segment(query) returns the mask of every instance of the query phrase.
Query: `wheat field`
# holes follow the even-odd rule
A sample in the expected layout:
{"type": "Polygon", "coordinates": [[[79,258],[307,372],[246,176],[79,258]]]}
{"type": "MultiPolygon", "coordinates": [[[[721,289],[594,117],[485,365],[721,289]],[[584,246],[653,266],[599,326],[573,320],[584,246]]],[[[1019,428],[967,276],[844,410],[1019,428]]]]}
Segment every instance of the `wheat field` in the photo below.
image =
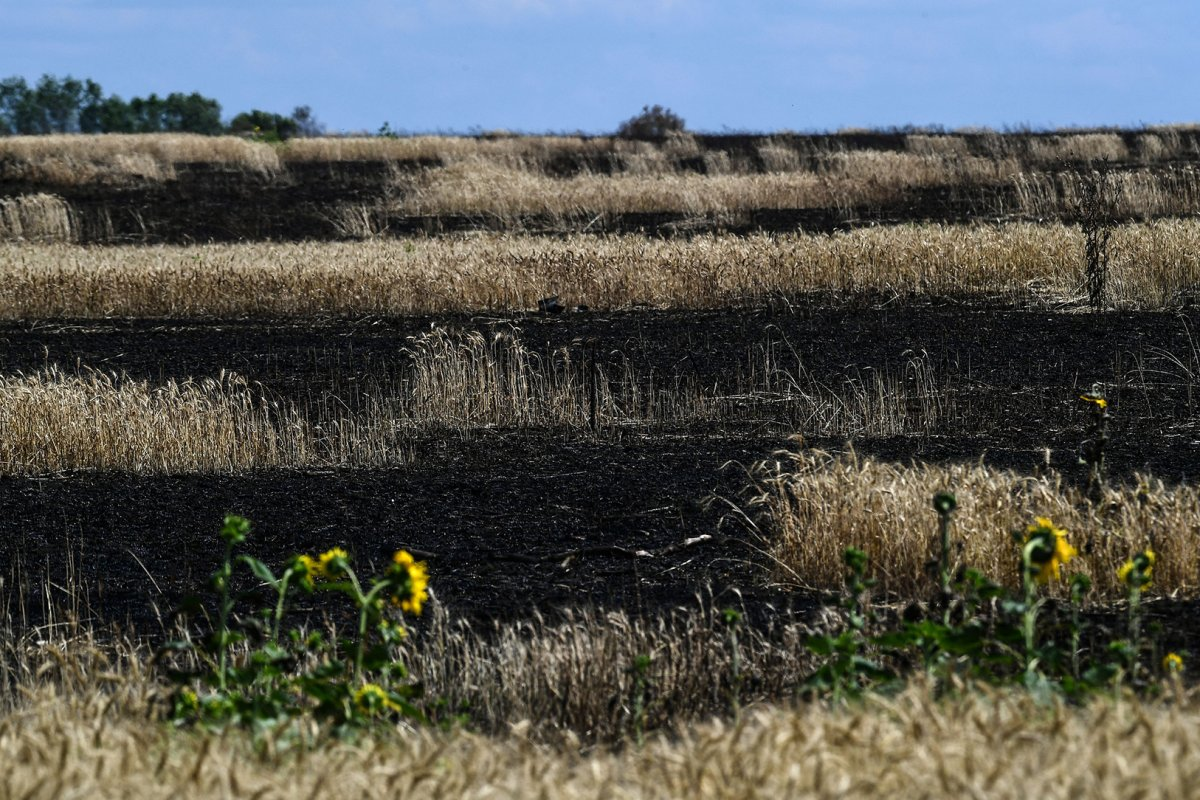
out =
{"type": "Polygon", "coordinates": [[[535,352],[514,329],[489,335],[438,328],[409,339],[403,350],[408,359],[391,374],[374,374],[368,387],[346,397],[332,392],[307,399],[303,406],[274,399],[268,387],[251,383],[234,373],[156,384],[117,373],[81,368],[69,372],[56,365],[28,374],[0,375],[0,475],[37,475],[72,470],[119,470],[138,474],[222,472],[279,467],[345,466],[366,467],[408,463],[410,445],[421,438],[470,435],[481,430],[559,430],[599,436],[636,427],[645,431],[672,425],[731,423],[754,417],[754,404],[769,405],[776,425],[794,419],[812,434],[830,436],[892,436],[953,430],[956,410],[926,358],[914,358],[895,369],[848,375],[838,385],[826,385],[781,356],[779,343],[754,347],[732,385],[701,388],[694,377],[657,382],[628,363],[606,367],[591,361],[583,348],[563,348],[551,353],[535,352]]]}
{"type": "Polygon", "coordinates": [[[1193,796],[1200,755],[1200,704],[1182,692],[1167,702],[1098,697],[1081,707],[1039,702],[1027,693],[977,691],[935,701],[927,689],[913,688],[894,698],[872,697],[851,708],[759,706],[745,710],[739,720],[705,722],[650,739],[643,747],[584,749],[569,735],[556,744],[537,741],[530,720],[514,720],[506,734],[396,730],[353,744],[326,743],[316,749],[257,749],[241,734],[199,736],[147,723],[155,688],[136,676],[103,670],[82,678],[80,688],[62,688],[46,681],[0,715],[0,757],[8,765],[0,776],[0,793],[7,797],[227,797],[281,798],[333,796],[458,798],[467,797],[617,798],[878,797],[1112,798],[1193,796]]]}
{"type": "Polygon", "coordinates": [[[756,521],[774,562],[776,580],[811,588],[837,589],[845,578],[841,554],[848,546],[865,550],[872,560],[872,572],[883,594],[905,598],[931,597],[938,579],[926,566],[935,553],[937,522],[931,499],[939,491],[951,491],[959,501],[952,528],[957,564],[979,570],[1012,588],[1019,585],[1019,550],[1013,538],[1037,517],[1047,517],[1066,530],[1081,554],[1067,570],[1089,575],[1097,599],[1118,601],[1128,593],[1116,570],[1130,555],[1150,546],[1158,555],[1151,592],[1157,595],[1191,594],[1200,586],[1196,568],[1200,542],[1200,489],[1188,483],[1169,487],[1149,476],[1107,486],[1098,505],[1089,503],[1080,489],[1066,484],[1058,473],[1020,474],[976,464],[896,466],[850,452],[839,456],[817,450],[783,451],[758,466],[754,474],[755,495],[748,506],[760,512],[756,521]]]}
{"type": "MultiPolygon", "coordinates": [[[[1084,236],[1077,227],[1058,224],[952,225],[931,224],[864,229],[826,235],[699,236],[687,239],[573,235],[560,238],[496,234],[340,243],[260,243],[184,246],[85,246],[33,244],[0,244],[0,319],[34,319],[108,317],[275,316],[406,314],[535,309],[540,298],[558,294],[564,305],[608,309],[645,305],[666,308],[714,308],[806,293],[962,296],[1051,305],[1079,303],[1083,298],[1084,236]]],[[[1112,304],[1125,309],[1169,308],[1194,297],[1200,286],[1200,222],[1188,219],[1119,226],[1112,236],[1108,287],[1112,304]]]]}
{"type": "MultiPolygon", "coordinates": [[[[673,215],[709,227],[747,226],[754,212],[777,210],[827,211],[848,223],[884,208],[921,206],[929,189],[931,202],[973,209],[972,216],[1011,218],[1074,217],[1086,177],[1098,163],[1114,164],[1113,193],[1105,212],[1115,218],[1138,220],[1193,214],[1200,205],[1200,176],[1193,163],[1200,150],[1200,138],[1191,129],[1167,128],[1135,132],[1061,132],[1053,134],[892,134],[890,143],[867,148],[839,135],[736,137],[723,147],[717,138],[712,146],[691,134],[675,134],[658,143],[599,137],[446,137],[298,139],[275,145],[237,137],[207,137],[183,134],[5,137],[0,143],[0,178],[27,192],[5,199],[0,219],[0,239],[79,238],[78,224],[61,227],[62,211],[32,197],[82,187],[150,187],[179,181],[189,172],[241,174],[252,186],[289,186],[296,178],[288,170],[350,162],[374,165],[371,196],[361,201],[332,201],[324,213],[346,238],[386,233],[391,219],[466,217],[485,227],[587,230],[623,215],[673,215]],[[47,222],[31,223],[36,213],[49,214],[47,222]]],[[[71,215],[71,201],[57,198],[71,215]]]]}
{"type": "Polygon", "coordinates": [[[490,162],[544,172],[571,158],[602,162],[615,171],[659,172],[679,170],[683,159],[703,158],[708,172],[783,172],[819,168],[826,162],[845,165],[864,153],[868,161],[881,154],[893,167],[899,164],[937,164],[944,175],[952,175],[964,159],[980,159],[1014,166],[1019,170],[1052,167],[1067,161],[1090,162],[1102,160],[1151,164],[1194,158],[1200,151],[1200,134],[1190,126],[1161,126],[1126,132],[1062,131],[1043,134],[982,132],[891,134],[900,148],[884,151],[852,146],[856,132],[822,135],[782,134],[738,137],[750,145],[739,148],[758,157],[752,161],[719,148],[709,151],[693,133],[675,133],[656,143],[601,136],[533,136],[515,135],[298,138],[277,145],[236,136],[204,136],[189,134],[131,134],[11,136],[0,139],[0,159],[5,179],[68,185],[98,181],[146,180],[161,181],[176,178],[175,164],[219,164],[256,173],[274,173],[294,162],[426,162],[446,165],[458,162],[490,162]]]}
{"type": "MultiPolygon", "coordinates": [[[[1146,607],[1200,590],[1200,488],[1140,476],[1106,486],[1096,504],[1053,470],[1024,475],[979,464],[899,464],[799,447],[755,464],[713,537],[735,528],[738,551],[781,608],[747,605],[737,631],[710,595],[654,618],[587,608],[487,625],[452,619],[435,595],[398,652],[410,675],[448,710],[467,709],[469,725],[379,728],[355,741],[339,741],[310,721],[292,737],[174,728],[164,717],[171,690],[143,643],[85,629],[82,590],[66,619],[48,608],[38,629],[0,605],[0,797],[730,797],[1194,797],[1200,776],[1200,695],[1173,680],[1146,694],[1102,693],[1076,704],[1023,691],[922,681],[848,705],[799,701],[799,688],[820,662],[805,640],[844,623],[815,599],[843,586],[845,547],[867,551],[880,604],[930,598],[938,587],[928,567],[937,530],[932,494],[954,491],[953,558],[1010,586],[1018,585],[1018,535],[1039,515],[1063,527],[1081,553],[1065,569],[1091,577],[1095,612],[1113,612],[1128,595],[1116,567],[1148,546],[1158,554],[1146,607]],[[774,588],[801,591],[803,611],[785,611],[774,588]]],[[[1189,127],[1124,131],[896,133],[894,150],[849,147],[852,136],[763,136],[724,151],[686,133],[653,144],[602,137],[511,136],[299,139],[276,145],[236,137],[162,136],[0,137],[0,179],[30,190],[0,201],[0,319],[12,323],[115,318],[293,318],[493,312],[518,316],[554,296],[575,315],[608,310],[788,307],[789,303],[941,298],[1073,312],[1085,307],[1085,236],[1077,225],[1012,221],[1068,215],[1081,204],[1081,176],[1102,160],[1118,164],[1109,214],[1133,221],[1113,227],[1107,290],[1116,311],[1181,309],[1200,295],[1200,133],[1189,127]],[[70,190],[164,186],[206,169],[277,187],[320,165],[357,162],[379,169],[382,195],[328,209],[343,242],[84,246],[70,190]],[[626,213],[677,214],[716,226],[744,224],[759,209],[829,209],[851,222],[863,207],[887,207],[944,190],[956,201],[1012,201],[994,224],[905,224],[823,233],[677,236],[521,233],[522,229],[583,230],[626,213]],[[515,231],[391,239],[389,219],[452,215],[515,231]]],[[[440,327],[396,343],[397,358],[347,398],[332,393],[292,402],[231,372],[156,382],[79,366],[0,375],[0,476],[38,477],[84,469],[197,475],[274,468],[380,467],[410,462],[413,441],[541,429],[594,440],[699,423],[726,436],[788,424],[812,437],[955,435],[962,420],[998,418],[940,379],[927,355],[823,385],[769,341],[720,387],[648,374],[614,360],[599,367],[581,344],[542,353],[509,328],[486,335],[440,327]],[[754,418],[757,402],[780,417],[754,418]]],[[[49,584],[10,565],[0,595],[49,584]]],[[[1163,353],[1173,364],[1190,393],[1197,364],[1163,353]]],[[[513,561],[497,569],[568,569],[513,561]]]]}

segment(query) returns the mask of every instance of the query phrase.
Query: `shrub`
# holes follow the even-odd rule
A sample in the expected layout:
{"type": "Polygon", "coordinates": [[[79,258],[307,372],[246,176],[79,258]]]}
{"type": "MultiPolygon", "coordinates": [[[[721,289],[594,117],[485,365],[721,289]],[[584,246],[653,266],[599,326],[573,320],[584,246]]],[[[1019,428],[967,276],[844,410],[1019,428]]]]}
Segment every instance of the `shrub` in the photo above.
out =
{"type": "Polygon", "coordinates": [[[685,120],[670,110],[658,105],[653,106],[644,106],[641,113],[621,123],[617,131],[617,136],[621,138],[640,140],[656,140],[665,138],[669,133],[679,133],[685,131],[685,120]]]}

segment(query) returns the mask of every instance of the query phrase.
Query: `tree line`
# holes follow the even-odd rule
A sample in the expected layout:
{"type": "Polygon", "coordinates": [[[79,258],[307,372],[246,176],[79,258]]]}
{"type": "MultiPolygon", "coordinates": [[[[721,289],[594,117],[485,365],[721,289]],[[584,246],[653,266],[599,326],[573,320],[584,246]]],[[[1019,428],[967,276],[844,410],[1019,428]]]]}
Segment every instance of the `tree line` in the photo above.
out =
{"type": "Polygon", "coordinates": [[[266,140],[281,140],[298,136],[318,136],[325,131],[308,106],[297,107],[289,117],[257,109],[237,114],[227,124],[222,121],[220,103],[195,92],[188,94],[177,92],[161,97],[154,93],[146,97],[134,97],[127,101],[115,94],[106,96],[99,84],[92,80],[44,75],[31,87],[23,77],[15,76],[0,81],[0,135],[38,135],[60,133],[148,133],[181,132],[214,135],[230,133],[251,134],[266,140]]]}
{"type": "MultiPolygon", "coordinates": [[[[161,97],[154,93],[146,97],[134,97],[127,101],[115,94],[106,96],[99,84],[90,79],[80,80],[70,76],[60,78],[46,74],[31,87],[23,77],[16,76],[0,80],[0,136],[76,133],[161,133],[178,132],[208,135],[243,134],[267,141],[279,141],[299,136],[321,136],[326,131],[308,106],[299,106],[288,116],[257,109],[237,114],[227,123],[222,122],[219,102],[195,92],[188,94],[177,92],[161,97]]],[[[685,130],[684,120],[669,109],[655,105],[644,107],[641,113],[621,123],[615,135],[623,138],[657,140],[685,130]]],[[[385,122],[377,135],[384,136],[400,135],[385,122]]]]}

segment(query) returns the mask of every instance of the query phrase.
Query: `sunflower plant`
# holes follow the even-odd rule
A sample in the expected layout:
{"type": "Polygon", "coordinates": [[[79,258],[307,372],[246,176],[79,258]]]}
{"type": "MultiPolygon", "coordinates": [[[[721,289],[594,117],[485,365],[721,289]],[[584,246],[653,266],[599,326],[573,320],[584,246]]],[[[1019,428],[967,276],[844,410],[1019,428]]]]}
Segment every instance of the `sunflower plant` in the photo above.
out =
{"type": "MultiPolygon", "coordinates": [[[[805,690],[837,700],[900,686],[901,669],[921,665],[927,677],[947,687],[960,680],[997,684],[1020,684],[1042,696],[1056,694],[1076,698],[1125,683],[1153,691],[1147,669],[1139,669],[1136,655],[1146,648],[1141,639],[1138,613],[1141,590],[1149,584],[1156,557],[1150,549],[1138,553],[1118,569],[1118,577],[1127,585],[1130,603],[1129,637],[1108,642],[1092,633],[1090,647],[1085,648],[1083,634],[1088,625],[1081,611],[1092,582],[1084,573],[1070,574],[1071,563],[1078,555],[1067,531],[1043,516],[1014,533],[1021,582],[1018,590],[1007,589],[978,571],[964,568],[952,576],[946,563],[949,550],[950,495],[940,492],[933,505],[939,515],[938,540],[943,557],[937,594],[927,603],[913,603],[894,618],[879,620],[865,605],[865,590],[872,583],[866,575],[867,554],[851,549],[845,555],[850,570],[842,613],[846,623],[842,630],[806,638],[805,647],[819,659],[819,665],[803,686],[805,690]],[[1067,583],[1065,602],[1048,600],[1046,589],[1059,581],[1067,583]]],[[[1178,679],[1183,671],[1183,657],[1174,653],[1162,660],[1161,676],[1178,679]]]]}
{"type": "Polygon", "coordinates": [[[160,647],[156,661],[176,686],[169,717],[178,725],[195,724],[208,728],[245,727],[261,733],[307,717],[329,725],[339,735],[376,722],[400,720],[425,721],[419,685],[411,680],[396,648],[406,635],[405,618],[419,615],[428,599],[429,578],[426,565],[400,549],[382,573],[366,580],[355,571],[350,554],[336,546],[316,555],[296,554],[277,573],[255,557],[234,552],[250,536],[250,522],[240,516],[228,515],[220,531],[225,556],[209,581],[214,597],[207,605],[198,597],[189,598],[178,611],[181,635],[160,647]],[[346,598],[358,619],[349,636],[337,637],[296,627],[284,630],[289,603],[301,595],[326,594],[346,598]]]}

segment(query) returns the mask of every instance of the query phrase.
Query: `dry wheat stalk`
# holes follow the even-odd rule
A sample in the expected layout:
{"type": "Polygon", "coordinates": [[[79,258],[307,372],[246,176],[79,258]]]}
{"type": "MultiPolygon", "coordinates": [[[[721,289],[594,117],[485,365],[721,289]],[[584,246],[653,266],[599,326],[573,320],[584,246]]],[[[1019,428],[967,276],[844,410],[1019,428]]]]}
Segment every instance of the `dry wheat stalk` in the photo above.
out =
{"type": "MultiPolygon", "coordinates": [[[[229,245],[110,247],[23,244],[0,245],[0,318],[143,316],[286,316],[369,313],[434,313],[469,310],[518,310],[536,308],[538,298],[558,294],[564,303],[611,309],[636,304],[688,308],[716,307],[805,292],[889,292],[925,295],[981,295],[1025,302],[1068,302],[1082,297],[1083,236],[1076,227],[1060,225],[953,226],[936,224],[864,229],[830,235],[701,236],[665,241],[637,236],[569,236],[562,238],[491,234],[350,243],[260,243],[229,245]]],[[[1119,308],[1162,308],[1192,298],[1200,286],[1200,223],[1188,219],[1119,226],[1113,236],[1108,292],[1119,308]]]]}
{"type": "Polygon", "coordinates": [[[924,359],[912,359],[899,371],[877,371],[868,377],[850,376],[837,386],[823,385],[767,344],[750,352],[748,365],[727,390],[701,389],[685,376],[671,383],[644,377],[626,361],[621,367],[593,365],[586,350],[565,348],[545,355],[530,350],[514,329],[490,335],[436,329],[410,339],[405,351],[409,360],[396,376],[379,376],[367,394],[346,399],[331,395],[310,402],[307,411],[268,400],[268,391],[226,372],[213,379],[172,381],[160,386],[90,369],[69,375],[55,366],[30,375],[0,376],[0,474],[32,474],[79,469],[108,469],[150,473],[231,471],[274,466],[348,465],[365,466],[404,463],[408,445],[421,437],[468,434],[479,429],[550,428],[603,431],[631,425],[649,426],[742,418],[755,403],[769,403],[774,420],[801,420],[806,431],[826,436],[897,435],[952,429],[955,410],[924,359]]]}
{"type": "Polygon", "coordinates": [[[759,706],[746,711],[739,720],[683,724],[672,735],[652,738],[643,748],[582,749],[579,739],[568,734],[552,745],[538,742],[536,721],[512,718],[508,731],[498,735],[396,730],[357,744],[323,743],[300,754],[270,745],[257,751],[244,735],[186,735],[146,721],[155,687],[134,668],[60,654],[32,687],[27,681],[23,698],[0,717],[0,792],[7,796],[309,797],[333,794],[369,798],[417,795],[430,798],[503,796],[560,798],[609,797],[695,797],[699,798],[892,796],[1049,798],[1158,796],[1191,797],[1200,760],[1200,713],[1195,698],[1181,694],[1176,703],[1097,698],[1081,707],[1040,701],[1023,692],[968,692],[935,701],[930,690],[917,686],[891,699],[873,697],[852,708],[759,706]],[[83,673],[60,686],[57,674],[83,673]]]}
{"type": "Polygon", "coordinates": [[[937,517],[930,500],[937,491],[952,491],[959,500],[953,528],[959,562],[1014,587],[1018,584],[1019,553],[1011,535],[1042,515],[1067,530],[1081,554],[1068,568],[1091,576],[1097,597],[1110,600],[1124,598],[1126,591],[1115,570],[1134,553],[1150,545],[1160,557],[1154,568],[1154,593],[1191,593],[1197,589],[1196,556],[1200,549],[1200,488],[1184,485],[1169,487],[1149,477],[1139,477],[1132,484],[1108,487],[1098,508],[1087,503],[1081,491],[1066,485],[1058,474],[1020,475],[975,464],[895,466],[851,453],[838,457],[821,451],[781,452],[755,470],[757,493],[750,505],[762,512],[778,580],[816,587],[837,588],[843,580],[842,551],[851,546],[867,551],[883,592],[909,598],[930,596],[937,582],[926,566],[933,553],[937,517]]]}

